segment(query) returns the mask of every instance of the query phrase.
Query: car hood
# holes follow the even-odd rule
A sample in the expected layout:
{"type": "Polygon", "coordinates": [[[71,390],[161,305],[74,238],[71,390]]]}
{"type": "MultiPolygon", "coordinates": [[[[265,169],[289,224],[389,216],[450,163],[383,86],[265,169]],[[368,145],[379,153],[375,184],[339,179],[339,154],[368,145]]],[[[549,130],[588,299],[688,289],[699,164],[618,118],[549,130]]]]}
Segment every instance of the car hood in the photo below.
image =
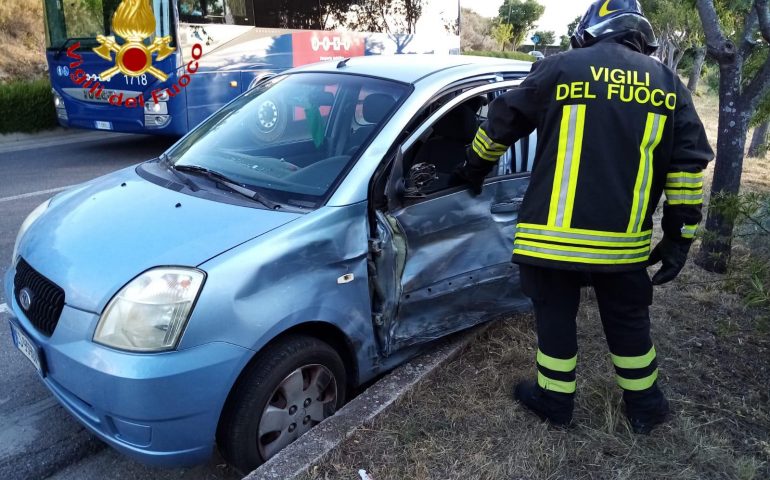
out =
{"type": "Polygon", "coordinates": [[[298,218],[300,214],[237,206],[191,196],[151,183],[138,176],[133,167],[100,178],[61,194],[53,199],[49,208],[28,230],[21,242],[19,253],[32,267],[64,289],[66,304],[98,314],[114,294],[129,281],[147,269],[158,266],[197,266],[227,250],[298,218]]]}

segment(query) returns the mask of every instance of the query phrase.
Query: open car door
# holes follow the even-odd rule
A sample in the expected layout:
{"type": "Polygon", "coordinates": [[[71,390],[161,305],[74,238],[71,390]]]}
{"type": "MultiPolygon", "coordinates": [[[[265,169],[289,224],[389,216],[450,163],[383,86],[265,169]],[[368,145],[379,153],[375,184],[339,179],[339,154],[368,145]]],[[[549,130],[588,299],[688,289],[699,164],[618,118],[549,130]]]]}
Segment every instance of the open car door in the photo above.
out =
{"type": "MultiPolygon", "coordinates": [[[[536,133],[512,147],[501,159],[497,170],[487,178],[481,195],[474,197],[466,187],[451,187],[447,182],[435,188],[428,180],[441,184],[452,167],[465,161],[465,139],[454,150],[446,148],[450,140],[433,137],[440,130],[438,122],[453,110],[480,96],[494,96],[517,83],[503,82],[462,92],[428,118],[402,146],[393,166],[386,190],[389,207],[375,212],[377,232],[372,255],[375,323],[381,348],[386,355],[405,347],[429,341],[471,327],[500,314],[529,309],[530,303],[520,290],[518,267],[510,262],[518,213],[528,182],[536,141],[536,133]],[[436,159],[419,150],[445,140],[436,159]],[[433,171],[432,166],[442,165],[443,170],[433,171]],[[447,157],[453,159],[447,167],[447,157]]],[[[485,112],[486,106],[474,112],[472,136],[479,121],[477,114],[485,112]]]]}

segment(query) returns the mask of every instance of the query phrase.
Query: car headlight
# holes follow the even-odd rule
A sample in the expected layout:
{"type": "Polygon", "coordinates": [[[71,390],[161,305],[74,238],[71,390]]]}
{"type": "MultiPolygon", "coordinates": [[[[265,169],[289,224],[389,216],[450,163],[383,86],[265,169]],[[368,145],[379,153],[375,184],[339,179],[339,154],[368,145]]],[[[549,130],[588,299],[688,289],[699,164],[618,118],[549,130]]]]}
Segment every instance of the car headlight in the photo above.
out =
{"type": "Polygon", "coordinates": [[[23,222],[18,233],[14,244],[12,256],[12,265],[17,261],[18,249],[22,238],[30,227],[47,209],[50,203],[50,199],[42,203],[31,212],[23,222]]]}
{"type": "Polygon", "coordinates": [[[178,267],[162,267],[146,271],[124,286],[109,302],[100,319],[93,338],[94,342],[120,349],[144,352],[154,352],[174,349],[184,329],[205,279],[205,274],[200,270],[178,267]]]}

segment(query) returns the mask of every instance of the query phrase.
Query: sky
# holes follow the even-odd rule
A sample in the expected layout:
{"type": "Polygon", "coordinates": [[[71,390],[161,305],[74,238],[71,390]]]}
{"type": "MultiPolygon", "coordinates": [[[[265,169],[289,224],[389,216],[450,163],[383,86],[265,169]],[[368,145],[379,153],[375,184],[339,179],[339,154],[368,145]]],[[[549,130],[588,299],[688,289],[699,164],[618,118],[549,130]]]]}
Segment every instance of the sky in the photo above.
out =
{"type": "MultiPolygon", "coordinates": [[[[537,30],[552,30],[556,32],[556,37],[557,43],[561,35],[567,34],[567,25],[571,22],[578,16],[582,16],[594,0],[538,0],[538,2],[546,7],[544,14],[537,23],[538,27],[537,30]]],[[[472,9],[483,16],[492,17],[497,17],[499,7],[503,4],[503,0],[460,0],[461,7],[472,9]]]]}

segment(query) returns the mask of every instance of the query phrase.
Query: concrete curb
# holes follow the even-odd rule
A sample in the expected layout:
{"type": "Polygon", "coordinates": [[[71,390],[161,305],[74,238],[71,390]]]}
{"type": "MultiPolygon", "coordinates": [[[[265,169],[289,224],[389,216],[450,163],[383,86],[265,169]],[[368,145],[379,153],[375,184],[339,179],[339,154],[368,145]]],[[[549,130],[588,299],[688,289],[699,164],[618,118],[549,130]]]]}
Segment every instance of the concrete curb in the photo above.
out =
{"type": "Polygon", "coordinates": [[[242,480],[290,480],[303,473],[344,441],[360,426],[371,422],[379,415],[385,412],[399,399],[439,367],[452,359],[489,327],[488,323],[454,337],[429,352],[418,357],[395,369],[347,404],[333,416],[325,420],[248,475],[242,480]]]}

